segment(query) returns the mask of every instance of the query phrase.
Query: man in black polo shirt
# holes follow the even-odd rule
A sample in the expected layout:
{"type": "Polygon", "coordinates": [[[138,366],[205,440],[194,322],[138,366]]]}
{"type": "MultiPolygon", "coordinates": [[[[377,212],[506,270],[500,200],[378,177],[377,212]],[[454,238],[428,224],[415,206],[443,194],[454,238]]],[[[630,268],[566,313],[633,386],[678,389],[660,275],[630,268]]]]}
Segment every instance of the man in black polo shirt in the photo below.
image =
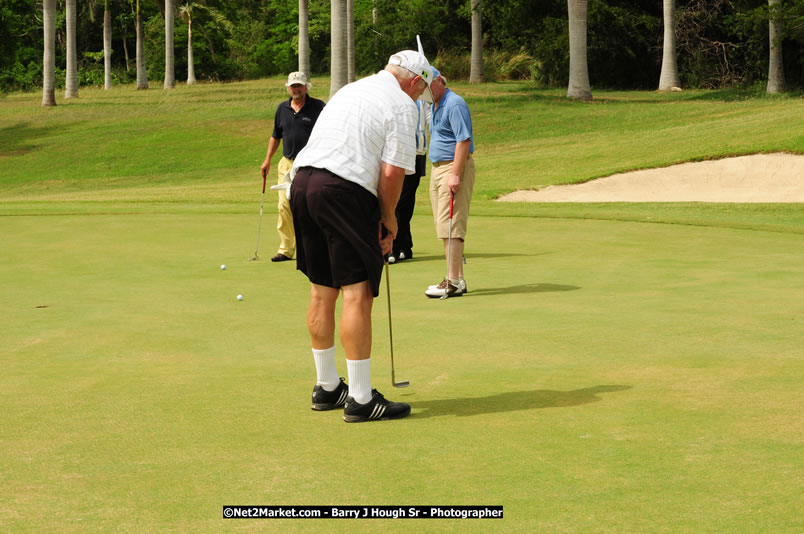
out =
{"type": "MultiPolygon", "coordinates": [[[[283,156],[278,165],[278,185],[290,181],[285,178],[292,167],[294,159],[308,141],[314,125],[325,104],[322,100],[311,97],[307,94],[311,85],[303,72],[294,72],[289,75],[286,85],[290,98],[279,105],[276,111],[273,132],[268,144],[267,155],[261,167],[262,177],[266,177],[271,165],[271,159],[284,138],[283,156]]],[[[296,244],[291,208],[285,190],[278,190],[278,217],[277,228],[280,238],[278,253],[272,258],[272,262],[290,261],[295,254],[296,244]]]]}

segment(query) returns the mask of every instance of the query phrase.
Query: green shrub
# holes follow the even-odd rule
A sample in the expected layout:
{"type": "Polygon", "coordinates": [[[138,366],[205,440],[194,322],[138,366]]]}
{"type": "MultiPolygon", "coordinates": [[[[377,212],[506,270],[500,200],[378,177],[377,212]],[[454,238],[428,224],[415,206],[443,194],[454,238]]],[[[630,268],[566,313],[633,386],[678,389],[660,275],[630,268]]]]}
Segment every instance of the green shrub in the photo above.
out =
{"type": "MultiPolygon", "coordinates": [[[[513,52],[502,50],[484,50],[484,74],[486,81],[519,80],[533,80],[537,68],[534,58],[523,49],[518,52],[513,52]]],[[[458,80],[469,80],[471,68],[471,52],[461,49],[462,50],[443,51],[437,56],[433,63],[447,79],[458,80]]]]}

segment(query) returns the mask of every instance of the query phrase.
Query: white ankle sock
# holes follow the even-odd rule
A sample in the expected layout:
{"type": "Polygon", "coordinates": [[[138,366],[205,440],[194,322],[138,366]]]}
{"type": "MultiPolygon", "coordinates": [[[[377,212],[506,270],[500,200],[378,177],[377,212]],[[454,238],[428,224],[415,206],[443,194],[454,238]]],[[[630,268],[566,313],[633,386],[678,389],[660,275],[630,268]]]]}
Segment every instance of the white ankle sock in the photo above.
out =
{"type": "Polygon", "coordinates": [[[335,358],[335,345],[327,349],[321,350],[312,349],[315,362],[317,377],[317,385],[321,385],[325,391],[334,391],[340,383],[340,379],[337,372],[335,358]]]}
{"type": "Polygon", "coordinates": [[[361,404],[366,404],[371,400],[372,394],[370,376],[370,358],[362,360],[347,360],[347,364],[349,384],[349,395],[355,399],[355,401],[361,404]]]}

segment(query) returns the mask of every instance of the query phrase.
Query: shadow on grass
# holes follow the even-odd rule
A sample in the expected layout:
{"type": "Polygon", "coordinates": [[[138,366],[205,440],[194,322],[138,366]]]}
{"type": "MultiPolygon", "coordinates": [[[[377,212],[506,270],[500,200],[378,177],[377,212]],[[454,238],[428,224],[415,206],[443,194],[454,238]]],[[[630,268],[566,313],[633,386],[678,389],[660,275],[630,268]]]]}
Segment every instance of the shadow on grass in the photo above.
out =
{"type": "Polygon", "coordinates": [[[39,148],[35,145],[29,141],[43,137],[53,129],[49,128],[33,127],[23,122],[1,128],[0,129],[0,156],[21,156],[39,148]]]}
{"type": "Polygon", "coordinates": [[[537,409],[571,407],[597,402],[603,400],[599,394],[623,391],[633,388],[626,385],[600,385],[598,386],[569,391],[541,390],[510,392],[483,397],[421,401],[413,403],[413,412],[410,417],[415,418],[422,418],[451,415],[456,416],[470,416],[537,409]]]}
{"type": "MultiPolygon", "coordinates": [[[[500,252],[498,253],[473,253],[465,256],[466,263],[471,263],[472,259],[493,259],[507,257],[532,257],[550,254],[553,252],[545,252],[534,254],[530,254],[510,253],[500,252]]],[[[445,255],[418,255],[414,254],[412,262],[427,261],[440,261],[445,262],[445,255]]],[[[406,261],[401,263],[407,263],[407,259],[406,261]]]]}
{"type": "Polygon", "coordinates": [[[552,292],[573,291],[581,288],[577,286],[543,283],[535,283],[531,284],[525,284],[513,286],[496,288],[473,288],[463,296],[465,297],[478,296],[500,295],[519,293],[535,293],[552,292]]]}

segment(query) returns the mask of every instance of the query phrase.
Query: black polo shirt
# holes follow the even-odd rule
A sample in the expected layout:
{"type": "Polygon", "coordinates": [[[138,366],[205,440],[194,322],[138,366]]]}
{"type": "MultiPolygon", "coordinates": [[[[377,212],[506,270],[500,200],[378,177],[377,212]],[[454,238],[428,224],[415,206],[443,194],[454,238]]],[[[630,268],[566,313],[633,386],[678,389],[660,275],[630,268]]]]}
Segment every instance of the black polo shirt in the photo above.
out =
{"type": "Polygon", "coordinates": [[[304,106],[298,113],[293,110],[290,98],[279,105],[276,111],[274,128],[272,137],[283,141],[283,155],[290,160],[294,159],[309,140],[313,127],[325,104],[323,101],[307,95],[304,106]]]}

